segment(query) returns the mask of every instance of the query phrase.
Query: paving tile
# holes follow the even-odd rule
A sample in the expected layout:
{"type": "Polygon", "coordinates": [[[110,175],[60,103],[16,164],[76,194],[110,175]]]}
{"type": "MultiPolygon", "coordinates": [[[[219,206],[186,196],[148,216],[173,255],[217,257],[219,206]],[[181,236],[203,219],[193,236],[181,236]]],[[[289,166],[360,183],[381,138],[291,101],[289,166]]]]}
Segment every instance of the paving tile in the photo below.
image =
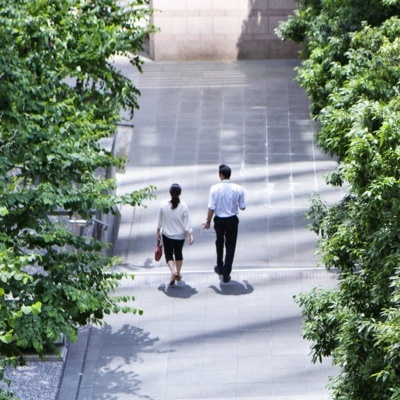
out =
{"type": "Polygon", "coordinates": [[[270,356],[272,351],[271,350],[271,341],[268,336],[269,335],[265,335],[256,342],[247,341],[243,343],[239,343],[237,347],[238,356],[241,357],[264,356],[270,356]]]}
{"type": "Polygon", "coordinates": [[[284,396],[306,396],[308,393],[308,386],[306,382],[298,381],[293,381],[289,382],[273,382],[272,394],[277,397],[284,396]]]}
{"type": "Polygon", "coordinates": [[[186,354],[181,354],[181,357],[177,358],[170,358],[168,361],[167,368],[167,372],[178,373],[183,370],[192,371],[197,371],[201,372],[202,370],[203,362],[202,358],[198,357],[191,357],[186,354]]]}
{"type": "MultiPolygon", "coordinates": [[[[82,387],[80,390],[76,400],[91,400],[93,397],[93,387],[87,388],[82,387]]],[[[68,398],[63,396],[63,397],[60,398],[64,398],[66,399],[68,398]]]]}
{"type": "MultiPolygon", "coordinates": [[[[139,395],[140,397],[140,394],[128,388],[125,391],[124,388],[115,388],[117,389],[109,390],[107,392],[110,399],[127,400],[131,400],[132,396],[139,395]]],[[[91,399],[100,399],[104,398],[104,390],[102,389],[94,389],[92,393],[92,395],[91,399]]],[[[152,399],[156,400],[160,400],[163,398],[161,397],[157,398],[152,397],[152,399]]],[[[80,397],[79,400],[81,400],[80,397]]]]}
{"type": "Polygon", "coordinates": [[[237,381],[237,371],[229,369],[227,370],[213,370],[209,371],[207,370],[202,372],[202,377],[201,379],[202,385],[219,384],[231,384],[235,386],[237,381]]]}
{"type": "Polygon", "coordinates": [[[228,343],[234,343],[235,346],[239,336],[239,331],[237,330],[217,329],[215,330],[210,330],[205,332],[204,344],[215,343],[219,343],[223,344],[228,343]]]}
{"type": "Polygon", "coordinates": [[[241,384],[262,383],[273,383],[272,376],[272,368],[261,368],[259,369],[239,369],[237,372],[237,383],[239,387],[241,384]]]}
{"type": "Polygon", "coordinates": [[[289,368],[273,368],[271,371],[271,378],[274,383],[295,382],[307,382],[306,375],[304,368],[293,368],[287,367],[289,368]]]}
{"type": "Polygon", "coordinates": [[[269,382],[253,382],[251,383],[242,383],[238,385],[237,390],[237,394],[239,397],[242,396],[267,398],[273,395],[273,383],[269,382]]]}
{"type": "Polygon", "coordinates": [[[227,340],[223,342],[208,342],[204,344],[204,350],[203,355],[206,357],[221,357],[232,356],[236,357],[238,354],[238,348],[237,344],[235,340],[227,340]]]}
{"type": "Polygon", "coordinates": [[[166,383],[167,386],[174,386],[178,384],[183,385],[197,385],[201,384],[202,380],[202,373],[201,369],[197,370],[189,370],[181,367],[178,371],[174,371],[168,370],[166,377],[167,382],[166,383]]]}
{"type": "Polygon", "coordinates": [[[281,369],[288,368],[295,368],[300,370],[304,370],[309,360],[308,356],[303,354],[295,354],[290,356],[284,355],[272,355],[272,364],[273,368],[281,369]]]}
{"type": "Polygon", "coordinates": [[[272,355],[247,355],[238,357],[238,370],[248,370],[246,371],[252,370],[257,371],[266,369],[270,369],[272,365],[272,355]]]}
{"type": "Polygon", "coordinates": [[[190,384],[185,384],[185,382],[178,381],[175,385],[168,385],[166,388],[164,398],[166,400],[180,400],[195,399],[199,399],[201,391],[202,385],[194,383],[190,384]]]}
{"type": "Polygon", "coordinates": [[[235,354],[231,355],[228,354],[224,356],[203,356],[203,371],[211,371],[228,370],[232,370],[236,371],[237,367],[237,358],[235,354]]]}
{"type": "Polygon", "coordinates": [[[173,346],[172,349],[171,353],[169,355],[169,359],[177,358],[179,359],[185,356],[196,357],[202,357],[204,353],[204,351],[202,343],[201,342],[195,345],[187,345],[173,346]]]}
{"type": "Polygon", "coordinates": [[[207,332],[213,332],[224,331],[237,330],[239,325],[238,324],[238,319],[234,317],[233,318],[229,316],[222,319],[218,319],[217,317],[211,316],[213,317],[207,319],[205,324],[205,328],[207,332]]]}
{"type": "Polygon", "coordinates": [[[213,398],[215,399],[227,397],[230,398],[235,398],[237,393],[236,386],[235,384],[231,384],[229,383],[225,384],[217,383],[211,384],[205,384],[201,385],[201,389],[200,394],[201,394],[201,398],[206,399],[213,398]]]}

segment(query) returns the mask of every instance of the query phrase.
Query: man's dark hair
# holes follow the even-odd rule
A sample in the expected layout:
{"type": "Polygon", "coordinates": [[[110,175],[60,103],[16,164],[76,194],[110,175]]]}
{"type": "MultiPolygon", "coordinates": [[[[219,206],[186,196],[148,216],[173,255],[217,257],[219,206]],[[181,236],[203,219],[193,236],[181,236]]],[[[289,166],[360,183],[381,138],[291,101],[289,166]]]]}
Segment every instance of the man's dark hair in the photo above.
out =
{"type": "Polygon", "coordinates": [[[230,167],[224,164],[223,164],[219,166],[219,174],[223,176],[224,178],[229,179],[230,179],[231,174],[231,170],[230,167]]]}

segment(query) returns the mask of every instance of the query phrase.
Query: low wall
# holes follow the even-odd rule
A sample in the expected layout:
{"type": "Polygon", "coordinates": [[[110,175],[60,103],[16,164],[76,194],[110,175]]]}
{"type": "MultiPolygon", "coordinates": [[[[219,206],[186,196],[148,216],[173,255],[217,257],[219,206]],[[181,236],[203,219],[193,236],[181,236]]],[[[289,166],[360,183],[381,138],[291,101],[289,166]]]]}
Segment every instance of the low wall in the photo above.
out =
{"type": "Polygon", "coordinates": [[[295,2],[291,0],[151,0],[151,6],[154,11],[152,22],[160,31],[151,35],[149,45],[151,58],[156,61],[203,60],[271,59],[296,58],[301,46],[288,42],[282,41],[274,34],[274,30],[280,21],[285,20],[295,10],[295,2]]]}

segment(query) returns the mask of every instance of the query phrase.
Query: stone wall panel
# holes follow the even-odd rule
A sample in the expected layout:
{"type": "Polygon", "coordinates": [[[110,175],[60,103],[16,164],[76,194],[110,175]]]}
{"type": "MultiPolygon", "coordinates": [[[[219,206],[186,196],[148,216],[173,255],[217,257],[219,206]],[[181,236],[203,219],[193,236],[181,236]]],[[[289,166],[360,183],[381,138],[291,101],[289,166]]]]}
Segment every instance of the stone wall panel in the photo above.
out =
{"type": "Polygon", "coordinates": [[[201,60],[272,59],[296,58],[301,46],[281,40],[273,33],[280,21],[285,20],[295,9],[295,0],[151,0],[151,7],[155,10],[152,21],[159,31],[150,37],[150,57],[156,61],[201,60]]]}

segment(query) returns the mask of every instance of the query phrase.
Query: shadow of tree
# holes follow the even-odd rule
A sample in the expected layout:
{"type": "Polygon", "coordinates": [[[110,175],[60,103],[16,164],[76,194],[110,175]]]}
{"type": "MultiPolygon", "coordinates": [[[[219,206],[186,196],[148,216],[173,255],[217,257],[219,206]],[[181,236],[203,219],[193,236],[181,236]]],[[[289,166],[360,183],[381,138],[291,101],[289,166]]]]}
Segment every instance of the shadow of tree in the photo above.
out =
{"type": "MultiPolygon", "coordinates": [[[[93,328],[93,343],[89,346],[95,350],[92,355],[89,349],[86,361],[88,368],[93,368],[90,362],[95,356],[96,348],[101,347],[101,357],[97,357],[95,372],[94,376],[89,369],[87,378],[94,379],[94,382],[87,382],[93,385],[93,389],[92,398],[98,400],[118,400],[122,398],[142,399],[153,400],[152,395],[140,394],[143,384],[141,376],[133,365],[142,365],[145,361],[144,356],[148,355],[156,357],[170,352],[170,348],[163,350],[160,346],[160,337],[152,337],[151,333],[137,327],[125,324],[116,331],[113,331],[113,327],[109,325],[99,328],[93,328]]],[[[80,392],[84,392],[84,380],[82,380],[82,384],[80,392]]],[[[85,376],[85,368],[82,375],[85,376]]]]}

